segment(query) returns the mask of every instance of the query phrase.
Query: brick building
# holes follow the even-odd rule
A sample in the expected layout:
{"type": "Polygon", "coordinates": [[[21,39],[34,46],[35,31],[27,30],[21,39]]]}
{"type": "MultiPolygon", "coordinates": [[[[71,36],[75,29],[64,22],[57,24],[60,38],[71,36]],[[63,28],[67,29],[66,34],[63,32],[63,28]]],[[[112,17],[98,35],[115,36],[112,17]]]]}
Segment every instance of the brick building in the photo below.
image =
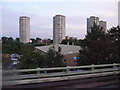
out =
{"type": "Polygon", "coordinates": [[[49,51],[49,48],[54,46],[56,51],[58,51],[58,47],[62,48],[61,49],[61,54],[65,55],[64,56],[62,60],[63,63],[67,66],[76,66],[77,64],[76,60],[77,61],[75,58],[77,58],[79,54],[80,46],[68,45],[58,44],[54,44],[56,45],[41,46],[35,47],[35,50],[40,52],[44,54],[47,53],[48,49],[49,51]]]}

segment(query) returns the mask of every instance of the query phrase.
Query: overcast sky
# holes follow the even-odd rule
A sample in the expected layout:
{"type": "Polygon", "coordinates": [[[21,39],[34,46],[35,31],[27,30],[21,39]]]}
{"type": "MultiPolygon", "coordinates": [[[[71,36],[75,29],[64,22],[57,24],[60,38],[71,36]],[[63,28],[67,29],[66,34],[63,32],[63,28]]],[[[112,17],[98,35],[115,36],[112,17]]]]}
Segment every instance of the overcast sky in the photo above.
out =
{"type": "Polygon", "coordinates": [[[0,3],[0,7],[1,11],[2,10],[2,14],[0,16],[2,15],[2,22],[0,22],[2,26],[2,28],[0,25],[0,29],[2,29],[2,36],[12,37],[15,38],[19,36],[19,17],[22,16],[26,16],[30,17],[31,31],[30,29],[31,34],[31,38],[37,38],[35,37],[46,38],[51,38],[52,40],[53,34],[53,16],[58,15],[56,14],[61,14],[65,16],[66,16],[66,35],[79,38],[84,38],[86,33],[86,18],[88,18],[91,16],[96,16],[100,18],[100,20],[107,21],[107,27],[108,29],[114,26],[117,26],[118,24],[118,1],[120,0],[106,0],[106,2],[101,0],[98,0],[96,3],[96,0],[91,0],[93,1],[87,0],[80,2],[54,2],[54,0],[53,0],[50,2],[49,2],[45,0],[47,2],[36,2],[32,0],[30,0],[27,2],[15,2],[14,0],[11,2],[6,1],[8,0],[4,0],[4,2],[0,3]],[[2,5],[2,9],[1,8],[1,4],[2,5]]]}

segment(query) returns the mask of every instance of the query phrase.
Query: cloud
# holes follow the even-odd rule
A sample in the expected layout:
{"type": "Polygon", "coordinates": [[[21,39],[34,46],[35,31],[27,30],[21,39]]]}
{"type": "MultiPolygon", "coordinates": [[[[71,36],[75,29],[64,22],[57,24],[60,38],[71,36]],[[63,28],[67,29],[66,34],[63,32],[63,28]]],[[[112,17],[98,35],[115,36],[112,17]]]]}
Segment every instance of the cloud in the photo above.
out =
{"type": "Polygon", "coordinates": [[[118,2],[120,0],[83,0],[85,1],[81,0],[3,0],[1,1],[8,2],[118,2]]]}
{"type": "Polygon", "coordinates": [[[88,18],[92,15],[100,17],[100,20],[107,21],[108,25],[108,28],[112,27],[117,25],[117,3],[115,2],[111,3],[110,1],[109,3],[105,2],[97,3],[99,2],[79,2],[67,3],[61,2],[63,3],[55,3],[57,2],[51,3],[35,3],[37,2],[29,3],[20,3],[10,2],[12,3],[6,2],[8,3],[4,3],[3,10],[3,19],[2,23],[3,29],[3,35],[6,36],[10,36],[14,37],[14,38],[19,36],[19,17],[23,15],[29,16],[30,17],[31,27],[31,37],[38,37],[38,36],[42,38],[52,38],[53,32],[53,16],[55,16],[57,14],[62,14],[66,16],[66,33],[68,36],[72,36],[80,38],[84,38],[84,37],[86,33],[86,18],[88,18]]]}
{"type": "Polygon", "coordinates": [[[73,16],[71,17],[67,17],[66,20],[67,18],[66,23],[67,23],[66,28],[66,33],[67,35],[73,37],[71,36],[79,38],[84,38],[84,37],[86,33],[86,25],[85,27],[86,21],[86,17],[84,16],[73,16]]]}
{"type": "MultiPolygon", "coordinates": [[[[7,37],[13,36],[11,37],[15,38],[19,36],[19,17],[23,15],[22,13],[18,12],[8,9],[4,8],[3,13],[3,19],[2,24],[3,28],[2,29],[2,36],[9,36],[7,37]]],[[[25,14],[30,17],[30,22],[31,28],[30,32],[31,30],[31,37],[34,37],[38,35],[38,36],[43,37],[45,38],[46,36],[52,38],[52,32],[51,34],[52,28],[51,22],[52,18],[49,18],[37,15],[38,14],[25,14]],[[46,35],[47,34],[49,35],[46,35]]]]}
{"type": "Polygon", "coordinates": [[[5,36],[17,36],[18,38],[18,25],[19,21],[18,23],[19,16],[18,18],[19,14],[9,9],[9,10],[4,8],[2,12],[2,19],[3,17],[2,22],[2,35],[5,36]]]}

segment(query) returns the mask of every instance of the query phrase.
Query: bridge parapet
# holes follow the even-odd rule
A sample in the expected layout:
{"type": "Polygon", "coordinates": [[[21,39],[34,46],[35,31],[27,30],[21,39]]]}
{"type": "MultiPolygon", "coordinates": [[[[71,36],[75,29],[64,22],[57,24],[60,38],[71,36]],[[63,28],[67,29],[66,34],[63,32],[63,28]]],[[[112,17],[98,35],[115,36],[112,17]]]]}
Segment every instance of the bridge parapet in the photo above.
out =
{"type": "MultiPolygon", "coordinates": [[[[15,83],[16,82],[23,80],[29,80],[27,81],[31,80],[29,81],[36,79],[36,80],[40,79],[41,80],[42,78],[42,81],[46,81],[48,79],[49,79],[48,81],[55,80],[63,80],[70,79],[71,76],[73,80],[73,78],[78,78],[77,76],[81,77],[82,78],[94,77],[99,76],[112,75],[116,74],[120,74],[120,64],[113,63],[115,64],[108,64],[94,65],[78,66],[71,67],[71,66],[66,67],[62,67],[48,68],[44,68],[30,69],[14,70],[4,70],[3,73],[4,77],[3,75],[3,85],[7,85],[8,83],[12,85],[14,85],[9,81],[13,81],[14,82],[14,84],[16,84],[18,83],[15,83]],[[56,79],[53,79],[54,77],[56,79]],[[51,78],[52,78],[51,80],[50,79],[51,78]]],[[[18,84],[20,84],[25,83],[23,82],[19,82],[18,84]]],[[[39,82],[41,82],[40,80],[39,82]]]]}

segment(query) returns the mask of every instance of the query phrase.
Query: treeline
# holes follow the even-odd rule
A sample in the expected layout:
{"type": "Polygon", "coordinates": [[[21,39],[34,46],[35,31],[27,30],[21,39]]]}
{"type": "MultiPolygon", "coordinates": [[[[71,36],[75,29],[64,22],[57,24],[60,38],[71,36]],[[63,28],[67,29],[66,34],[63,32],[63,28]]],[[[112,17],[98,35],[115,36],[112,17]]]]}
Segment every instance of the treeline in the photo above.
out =
{"type": "MultiPolygon", "coordinates": [[[[61,61],[61,60],[63,56],[60,52],[60,50],[57,52],[54,47],[50,47],[50,48],[46,54],[43,54],[39,52],[35,52],[35,48],[34,48],[36,45],[36,43],[28,43],[26,44],[19,42],[19,38],[16,38],[14,41],[12,37],[2,37],[2,53],[5,54],[11,54],[16,53],[20,55],[21,57],[19,61],[21,62],[17,65],[17,68],[31,68],[46,67],[53,67],[64,66],[61,61]]],[[[5,58],[1,59],[4,60],[4,59],[5,58]]]]}
{"type": "Polygon", "coordinates": [[[93,28],[92,26],[91,28],[91,32],[88,32],[88,33],[84,39],[80,41],[81,45],[80,44],[81,48],[79,56],[78,65],[82,65],[95,64],[103,64],[116,63],[120,63],[120,28],[119,26],[111,28],[111,29],[107,31],[107,32],[106,34],[102,27],[98,26],[94,24],[93,28]]]}
{"type": "MultiPolygon", "coordinates": [[[[37,68],[40,67],[38,68],[49,67],[59,67],[64,66],[62,62],[61,61],[62,57],[63,59],[63,55],[59,52],[61,51],[56,52],[54,47],[50,47],[47,53],[44,54],[39,52],[35,52],[34,50],[28,50],[30,51],[26,50],[26,51],[22,57],[21,57],[19,65],[18,63],[18,68],[37,68]]],[[[27,47],[26,48],[27,50],[27,47]]]]}
{"type": "Polygon", "coordinates": [[[23,44],[19,42],[19,38],[16,38],[14,41],[12,37],[2,37],[2,53],[5,54],[9,54],[16,53],[20,54],[20,50],[22,45],[23,44]]]}
{"type": "MultiPolygon", "coordinates": [[[[75,46],[76,45],[77,45],[81,47],[79,55],[79,60],[77,61],[78,65],[103,64],[116,63],[120,63],[120,28],[119,26],[115,27],[112,27],[109,31],[108,29],[107,33],[104,31],[102,27],[95,25],[92,27],[91,28],[91,32],[88,32],[84,39],[82,40],[73,39],[65,40],[62,41],[62,44],[67,44],[68,42],[72,45],[73,42],[75,46]]],[[[36,45],[36,43],[35,42],[26,44],[22,43],[19,42],[19,38],[16,38],[14,41],[12,37],[2,37],[2,53],[5,54],[9,54],[16,53],[21,55],[20,63],[18,64],[18,68],[29,68],[46,67],[51,67],[62,66],[66,66],[64,65],[63,65],[61,59],[62,61],[63,56],[61,53],[61,49],[57,52],[54,47],[51,47],[46,54],[42,54],[42,53],[35,52],[34,48],[36,45]]]]}

